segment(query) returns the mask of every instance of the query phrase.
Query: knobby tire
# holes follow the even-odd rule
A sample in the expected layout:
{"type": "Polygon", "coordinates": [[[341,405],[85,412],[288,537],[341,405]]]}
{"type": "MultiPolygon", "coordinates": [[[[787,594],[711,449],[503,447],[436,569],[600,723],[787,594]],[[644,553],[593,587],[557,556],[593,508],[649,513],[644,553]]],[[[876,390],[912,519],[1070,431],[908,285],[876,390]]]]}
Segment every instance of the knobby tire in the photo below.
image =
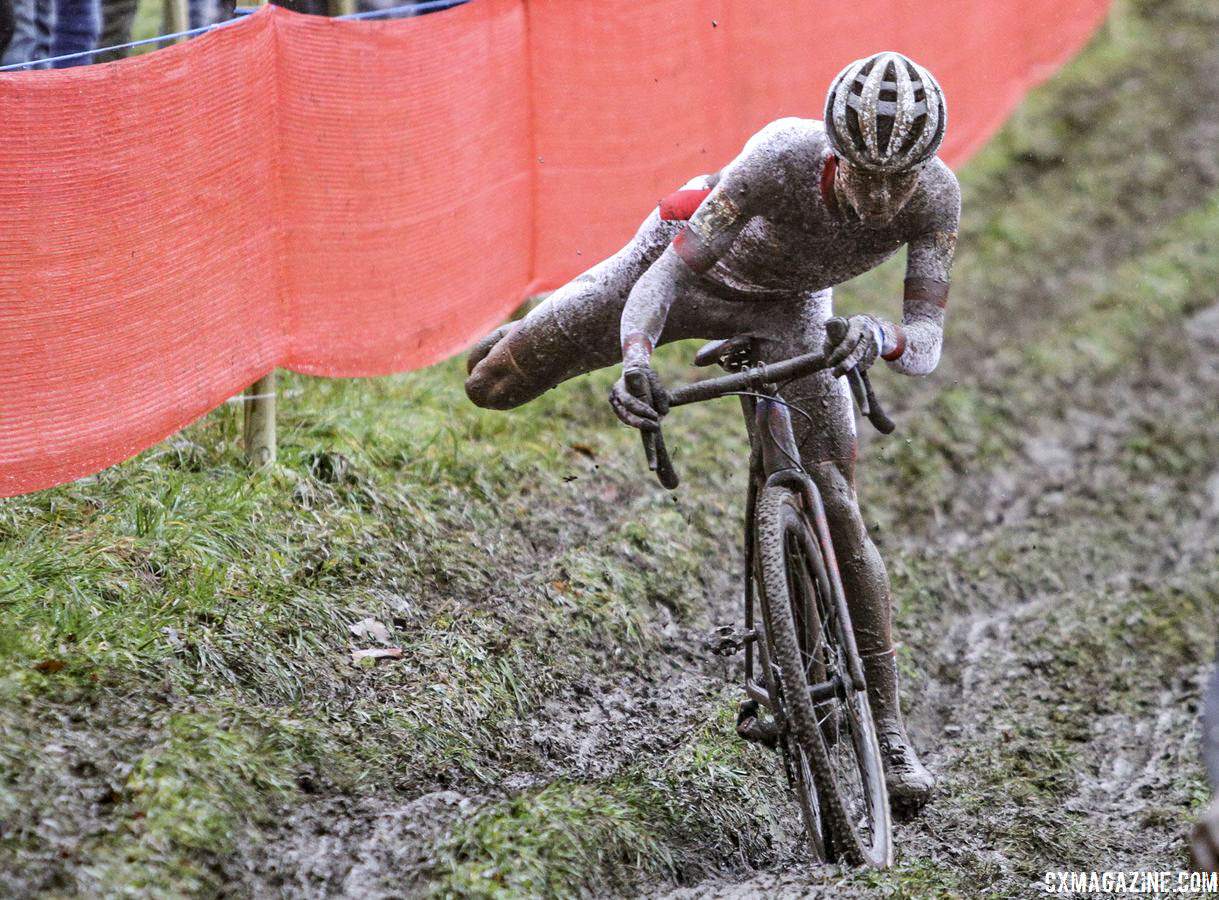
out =
{"type": "MultiPolygon", "coordinates": [[[[833,768],[823,726],[818,722],[817,706],[811,698],[793,602],[792,579],[803,578],[805,586],[817,580],[816,570],[821,569],[820,588],[825,602],[830,602],[822,555],[799,496],[787,487],[771,486],[763,489],[757,504],[756,529],[759,591],[770,659],[777,666],[788,739],[797,747],[792,760],[798,777],[803,780],[801,754],[806,760],[816,788],[800,797],[803,815],[816,853],[823,838],[827,858],[840,858],[851,864],[882,867],[892,863],[892,838],[882,764],[870,707],[863,692],[848,692],[846,704],[836,700],[852,717],[848,735],[838,736],[837,741],[850,740],[856,759],[872,834],[867,841],[853,822],[833,768]],[[823,825],[824,835],[812,833],[816,823],[823,825]],[[818,809],[809,808],[809,801],[816,802],[818,809]]],[[[801,611],[807,628],[810,621],[841,652],[842,642],[834,625],[824,629],[813,596],[796,596],[810,607],[801,611]]]]}

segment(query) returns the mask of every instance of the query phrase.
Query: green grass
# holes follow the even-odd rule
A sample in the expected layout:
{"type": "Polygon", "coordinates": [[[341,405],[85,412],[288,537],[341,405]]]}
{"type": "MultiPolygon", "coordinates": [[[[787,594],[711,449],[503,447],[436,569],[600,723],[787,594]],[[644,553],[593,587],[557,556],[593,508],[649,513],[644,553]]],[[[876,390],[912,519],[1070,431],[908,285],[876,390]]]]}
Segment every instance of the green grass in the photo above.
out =
{"type": "MultiPolygon", "coordinates": [[[[409,788],[493,782],[502,770],[535,771],[542,764],[517,727],[556,686],[607,668],[643,670],[665,642],[655,618],[686,615],[723,582],[703,564],[734,531],[735,486],[678,501],[648,487],[633,435],[613,426],[603,403],[605,379],[583,381],[538,403],[538,415],[510,416],[476,411],[465,402],[456,362],[417,375],[355,383],[286,376],[279,465],[252,477],[238,452],[236,408],[218,410],[168,443],[89,480],[0,504],[0,602],[5,619],[0,646],[12,699],[37,691],[44,703],[65,714],[100,682],[138,702],[149,692],[166,692],[168,708],[198,710],[175,722],[188,729],[223,720],[224,740],[183,743],[178,729],[131,722],[130,741],[100,765],[135,768],[117,779],[118,804],[116,818],[139,814],[153,838],[119,827],[73,850],[110,861],[78,875],[98,891],[131,881],[153,885],[149,871],[214,890],[220,875],[197,858],[200,849],[222,858],[221,835],[248,835],[301,777],[357,793],[385,783],[409,788]],[[349,625],[371,615],[387,623],[406,652],[404,660],[367,669],[351,666],[349,625]],[[175,807],[174,785],[186,790],[230,748],[249,753],[249,766],[194,786],[175,807]]],[[[5,705],[6,765],[0,779],[0,815],[9,826],[0,847],[18,867],[47,848],[37,835],[37,797],[67,776],[53,766],[31,766],[25,752],[36,728],[15,701],[5,705]]],[[[678,452],[690,478],[732,484],[732,458],[693,438],[678,452]]],[[[709,409],[688,418],[696,431],[715,417],[709,409]]]]}
{"type": "Polygon", "coordinates": [[[485,808],[447,836],[439,850],[433,891],[440,895],[489,897],[562,896],[577,888],[594,893],[626,891],[645,879],[676,879],[692,883],[734,859],[758,866],[773,861],[782,830],[774,802],[783,796],[757,774],[773,768],[770,755],[735,739],[731,732],[736,709],[725,707],[704,727],[664,759],[661,767],[652,762],[628,769],[612,778],[593,782],[557,781],[485,808]]]}

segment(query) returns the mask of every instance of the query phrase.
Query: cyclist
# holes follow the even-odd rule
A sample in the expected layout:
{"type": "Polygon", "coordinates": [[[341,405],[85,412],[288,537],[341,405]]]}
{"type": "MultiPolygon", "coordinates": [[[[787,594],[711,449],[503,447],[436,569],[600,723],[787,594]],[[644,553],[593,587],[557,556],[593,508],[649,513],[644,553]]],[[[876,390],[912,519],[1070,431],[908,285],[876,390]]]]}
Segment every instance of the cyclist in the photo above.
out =
{"type": "Polygon", "coordinates": [[[624,424],[655,431],[666,411],[660,383],[649,362],[656,344],[686,338],[720,339],[750,332],[765,361],[784,359],[824,345],[832,287],[874,267],[906,245],[907,263],[901,323],[855,314],[830,354],[833,368],[782,386],[781,397],[814,416],[815,426],[792,417],[803,462],[823,494],[880,738],[890,794],[898,808],[916,808],[926,800],[935,782],[910,745],[899,709],[888,576],[858,509],[854,480],[856,441],[851,395],[842,373],[869,368],[879,357],[904,375],[928,375],[938,363],[960,205],[959,185],[951,171],[935,154],[944,136],[947,108],[939,85],[927,70],[897,52],[881,52],[847,65],[830,84],[823,121],[783,118],[761,129],[724,170],[694,179],[647,217],[629,245],[559,289],[521,321],[503,326],[475,345],[469,358],[468,396],[479,406],[505,410],[531,400],[565,379],[621,361],[624,373],[611,391],[610,404],[624,424]],[[632,369],[642,371],[656,401],[632,394],[625,377],[632,369]],[[693,200],[699,203],[684,225],[679,207],[693,200]]]}

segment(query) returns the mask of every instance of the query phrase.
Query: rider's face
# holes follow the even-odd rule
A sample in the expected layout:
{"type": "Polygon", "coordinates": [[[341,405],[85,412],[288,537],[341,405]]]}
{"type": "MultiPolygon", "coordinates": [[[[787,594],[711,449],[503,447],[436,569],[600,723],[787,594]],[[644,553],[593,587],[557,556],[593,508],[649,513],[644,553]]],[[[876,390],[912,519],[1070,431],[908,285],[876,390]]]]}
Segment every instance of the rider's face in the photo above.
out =
{"type": "Polygon", "coordinates": [[[922,167],[895,174],[886,174],[871,172],[840,159],[838,167],[838,185],[845,198],[866,225],[873,227],[881,227],[890,223],[912,197],[917,187],[922,167]]]}

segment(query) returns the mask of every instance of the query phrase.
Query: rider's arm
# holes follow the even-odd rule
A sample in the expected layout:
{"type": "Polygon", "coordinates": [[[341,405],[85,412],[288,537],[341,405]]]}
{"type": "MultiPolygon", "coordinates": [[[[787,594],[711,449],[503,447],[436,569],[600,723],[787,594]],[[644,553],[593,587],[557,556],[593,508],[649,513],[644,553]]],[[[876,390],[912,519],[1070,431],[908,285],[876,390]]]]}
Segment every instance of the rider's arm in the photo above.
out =
{"type": "Polygon", "coordinates": [[[750,159],[752,147],[763,132],[748,144],[739,158],[722,172],[710,194],[704,199],[681,232],[634,284],[626,301],[620,321],[620,336],[623,359],[623,375],[611,391],[610,404],[621,421],[628,425],[649,431],[656,430],[667,407],[664,392],[657,377],[650,367],[650,358],[663,330],[671,306],[681,292],[726,253],[753,214],[754,199],[764,181],[758,177],[760,167],[750,159]],[[641,386],[646,378],[647,388],[641,386]]]}
{"type": "Polygon", "coordinates": [[[742,191],[738,179],[725,177],[707,197],[686,225],[662,254],[640,277],[631,290],[621,316],[620,329],[624,365],[643,365],[647,363],[663,329],[671,305],[679,294],[697,275],[710,269],[732,244],[750,217],[747,192],[742,191]]]}
{"type": "Polygon", "coordinates": [[[709,270],[730,248],[744,227],[779,186],[783,166],[782,153],[791,120],[780,120],[759,131],[745,146],[740,155],[720,173],[710,194],[704,199],[686,225],[662,254],[642,275],[631,290],[621,317],[620,328],[624,364],[628,366],[646,365],[663,329],[671,305],[680,292],[700,274],[709,270]]]}
{"type": "Polygon", "coordinates": [[[960,204],[959,188],[954,177],[945,169],[945,175],[932,197],[937,209],[927,228],[909,243],[901,325],[882,321],[883,344],[880,355],[896,370],[908,375],[927,375],[935,369],[940,359],[951,269],[957,236],[960,204]]]}

